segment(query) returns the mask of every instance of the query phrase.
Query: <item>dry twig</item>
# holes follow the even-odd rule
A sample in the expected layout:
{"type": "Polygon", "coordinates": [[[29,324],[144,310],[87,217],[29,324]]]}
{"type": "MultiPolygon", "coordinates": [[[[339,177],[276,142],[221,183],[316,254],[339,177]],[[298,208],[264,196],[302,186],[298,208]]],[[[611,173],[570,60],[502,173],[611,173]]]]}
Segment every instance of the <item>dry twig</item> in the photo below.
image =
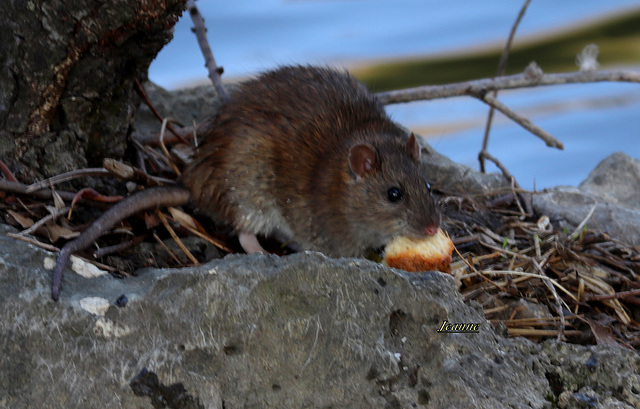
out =
{"type": "MultiPolygon", "coordinates": [[[[580,230],[580,234],[569,239],[566,235],[551,229],[547,218],[543,217],[533,221],[521,220],[513,216],[502,216],[502,225],[491,232],[483,225],[461,227],[477,240],[465,250],[475,252],[459,255],[466,265],[455,262],[452,273],[461,284],[461,292],[465,300],[474,300],[483,306],[486,317],[495,323],[502,321],[512,336],[525,336],[537,339],[553,336],[573,342],[603,342],[601,334],[594,334],[595,327],[586,322],[600,322],[599,328],[604,328],[612,333],[605,341],[627,345],[640,345],[640,326],[629,312],[635,309],[640,298],[640,282],[634,270],[640,271],[640,255],[636,249],[623,243],[611,241],[606,235],[580,230]],[[535,308],[545,304],[547,316],[539,316],[542,312],[535,308]],[[593,263],[595,250],[599,253],[597,264],[593,263]],[[501,232],[509,232],[507,241],[501,232]],[[505,279],[491,278],[497,275],[505,279]]],[[[504,206],[516,207],[512,202],[502,202],[504,206]]]]}
{"type": "MultiPolygon", "coordinates": [[[[13,193],[23,195],[42,200],[46,200],[51,199],[53,195],[53,191],[49,188],[41,189],[29,192],[27,190],[29,186],[18,182],[12,182],[0,179],[0,191],[10,192],[13,193]]],[[[56,194],[66,201],[72,201],[76,193],[56,190],[56,194]]]]}
{"type": "Polygon", "coordinates": [[[0,160],[0,170],[5,177],[7,181],[14,182],[18,182],[18,181],[14,175],[6,165],[3,161],[0,160]]]}
{"type": "Polygon", "coordinates": [[[420,100],[429,100],[485,93],[496,90],[503,90],[578,83],[613,82],[623,82],[640,83],[640,72],[619,70],[611,71],[604,70],[598,71],[582,71],[566,73],[531,75],[529,69],[520,74],[441,85],[422,86],[400,90],[383,92],[377,94],[380,101],[385,104],[403,103],[420,100]]]}
{"type": "MultiPolygon", "coordinates": [[[[563,150],[564,148],[563,144],[548,133],[534,124],[527,118],[520,115],[510,109],[495,98],[488,94],[478,93],[473,92],[471,95],[503,113],[506,116],[514,121],[533,134],[537,136],[545,142],[547,146],[563,150]]],[[[483,151],[485,156],[487,151],[483,151]]]]}
{"type": "Polygon", "coordinates": [[[61,174],[52,177],[32,184],[26,188],[25,193],[29,193],[53,186],[53,185],[82,177],[93,176],[111,176],[108,170],[101,168],[85,168],[71,171],[61,174]]]}
{"type": "MultiPolygon", "coordinates": [[[[145,102],[148,107],[156,118],[161,121],[163,121],[162,117],[150,100],[144,88],[137,78],[135,80],[136,88],[138,92],[145,102]]],[[[169,123],[168,128],[177,139],[184,143],[188,145],[189,144],[179,132],[176,131],[169,123]]]]}
{"type": "Polygon", "coordinates": [[[156,214],[172,237],[174,241],[189,259],[193,264],[198,264],[197,260],[185,246],[179,238],[164,216],[160,210],[156,210],[156,214]]]}
{"type": "Polygon", "coordinates": [[[195,4],[195,0],[187,0],[187,6],[194,25],[194,31],[196,35],[199,46],[205,59],[205,65],[209,72],[209,76],[216,90],[223,101],[227,101],[228,97],[221,80],[220,76],[224,70],[220,67],[217,67],[213,54],[206,37],[206,28],[204,24],[204,20],[201,15],[195,4]]]}
{"type": "MultiPolygon", "coordinates": [[[[530,2],[530,0],[525,0],[525,1],[512,27],[508,38],[503,50],[498,66],[496,76],[501,76],[505,74],[508,57],[515,34],[520,22],[524,16],[530,2]]],[[[480,167],[480,171],[484,173],[485,171],[484,160],[486,156],[487,152],[490,129],[491,129],[494,111],[494,106],[491,106],[487,118],[482,147],[479,157],[480,167]]],[[[493,90],[492,95],[493,99],[497,98],[498,90],[493,90]]]]}

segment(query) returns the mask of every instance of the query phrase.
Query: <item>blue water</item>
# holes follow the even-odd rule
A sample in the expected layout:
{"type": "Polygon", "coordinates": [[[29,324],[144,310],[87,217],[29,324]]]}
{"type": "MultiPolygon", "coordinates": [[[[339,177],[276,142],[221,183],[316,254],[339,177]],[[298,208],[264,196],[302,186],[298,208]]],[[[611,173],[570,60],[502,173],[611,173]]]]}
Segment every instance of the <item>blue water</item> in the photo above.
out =
{"type": "MultiPolygon", "coordinates": [[[[200,0],[196,3],[204,16],[210,42],[217,62],[225,68],[225,78],[248,75],[283,64],[306,63],[345,65],[371,60],[430,54],[438,54],[504,42],[523,2],[512,0],[483,1],[463,0],[448,2],[440,0],[289,0],[250,0],[229,2],[200,0]]],[[[555,151],[517,125],[497,118],[488,150],[505,164],[524,188],[540,188],[564,184],[577,185],[597,163],[611,153],[619,150],[640,159],[640,84],[598,84],[544,88],[501,93],[501,100],[565,143],[565,151],[555,151]],[[606,107],[589,107],[589,101],[622,98],[627,102],[606,107]],[[548,105],[559,107],[548,112],[548,105]]],[[[391,106],[387,109],[395,119],[411,128],[456,126],[465,121],[476,126],[429,137],[428,141],[439,151],[455,160],[477,169],[477,153],[480,148],[487,107],[469,98],[453,99],[391,106]]],[[[611,1],[593,0],[533,0],[518,30],[517,39],[576,24],[633,6],[640,7],[640,1],[622,0],[611,1]]],[[[159,55],[150,68],[150,80],[170,89],[206,79],[207,75],[199,48],[191,31],[191,20],[186,14],[177,25],[174,39],[159,55]]]]}
{"type": "MultiPolygon", "coordinates": [[[[505,121],[492,128],[491,137],[488,150],[506,166],[522,186],[528,189],[548,187],[559,185],[578,185],[600,161],[612,153],[619,151],[640,159],[640,98],[636,98],[635,103],[621,106],[599,107],[531,117],[535,123],[561,141],[564,145],[563,151],[547,147],[544,142],[513,123],[505,121]]],[[[429,140],[434,148],[457,162],[478,169],[477,155],[481,145],[483,129],[476,128],[429,140]]],[[[488,170],[497,171],[495,167],[489,165],[488,170]]]]}
{"type": "MultiPolygon", "coordinates": [[[[608,83],[567,85],[502,92],[498,98],[508,106],[524,115],[564,144],[564,151],[548,147],[543,141],[499,113],[495,114],[488,150],[506,166],[523,188],[532,190],[561,185],[578,185],[601,160],[612,153],[621,151],[640,160],[640,84],[608,83]]],[[[426,141],[439,152],[458,162],[475,169],[479,169],[477,157],[481,147],[488,107],[475,99],[462,97],[446,100],[438,100],[391,106],[387,109],[393,119],[412,128],[419,128],[422,124],[454,127],[468,122],[475,126],[455,132],[428,136],[426,141]]],[[[499,171],[494,166],[487,166],[488,171],[499,171]]]]}

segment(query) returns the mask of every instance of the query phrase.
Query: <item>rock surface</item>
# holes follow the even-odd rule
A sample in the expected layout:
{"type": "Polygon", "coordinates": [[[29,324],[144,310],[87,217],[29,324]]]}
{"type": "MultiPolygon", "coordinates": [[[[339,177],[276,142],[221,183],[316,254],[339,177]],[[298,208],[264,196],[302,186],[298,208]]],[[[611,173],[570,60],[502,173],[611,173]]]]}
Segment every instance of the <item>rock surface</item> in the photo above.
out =
{"type": "Polygon", "coordinates": [[[636,210],[640,210],[640,161],[629,156],[621,152],[617,152],[609,156],[600,162],[597,166],[579,186],[580,189],[592,195],[597,196],[610,203],[630,208],[636,210]]]}
{"type": "Polygon", "coordinates": [[[42,266],[52,254],[6,236],[12,228],[0,224],[0,347],[3,357],[0,364],[0,407],[15,408],[109,407],[118,408],[162,407],[179,408],[306,408],[549,408],[562,397],[573,408],[585,399],[597,401],[603,407],[631,408],[640,406],[640,359],[635,352],[621,349],[548,343],[538,345],[526,340],[501,338],[483,318],[481,308],[465,306],[450,277],[441,273],[407,274],[364,260],[349,259],[333,260],[316,253],[302,253],[286,257],[233,255],[193,269],[147,270],[123,281],[105,275],[91,280],[67,272],[59,304],[50,300],[50,272],[42,266]],[[448,334],[436,332],[444,320],[454,323],[478,323],[480,333],[448,334]],[[117,308],[114,303],[123,293],[129,299],[125,307],[117,308]]]}
{"type": "Polygon", "coordinates": [[[429,145],[424,141],[422,141],[422,169],[424,173],[428,178],[432,187],[449,195],[456,195],[465,196],[486,194],[490,192],[509,187],[510,185],[500,173],[482,173],[475,171],[467,166],[455,163],[445,156],[438,153],[429,145]]]}
{"type": "MultiPolygon", "coordinates": [[[[186,126],[199,123],[207,117],[215,115],[222,102],[211,85],[201,86],[171,91],[167,90],[149,81],[144,84],[144,89],[157,112],[164,117],[173,119],[186,126]]],[[[135,121],[135,129],[139,134],[160,133],[161,123],[146,105],[141,105],[137,113],[135,121]]]]}
{"type": "Polygon", "coordinates": [[[537,194],[533,195],[533,205],[536,212],[547,215],[553,223],[572,230],[583,221],[595,206],[594,212],[587,225],[591,229],[607,233],[615,238],[636,246],[640,246],[640,161],[620,152],[604,159],[578,187],[559,187],[537,194]]]}

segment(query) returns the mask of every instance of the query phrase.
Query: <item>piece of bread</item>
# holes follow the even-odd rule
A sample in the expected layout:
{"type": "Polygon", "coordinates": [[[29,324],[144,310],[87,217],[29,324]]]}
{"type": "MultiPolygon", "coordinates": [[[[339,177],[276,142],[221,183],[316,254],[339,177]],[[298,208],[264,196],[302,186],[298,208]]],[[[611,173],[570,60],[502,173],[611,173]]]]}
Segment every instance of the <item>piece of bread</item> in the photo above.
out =
{"type": "Polygon", "coordinates": [[[384,255],[384,261],[388,266],[405,270],[411,272],[415,272],[437,270],[443,272],[449,273],[454,245],[450,238],[440,228],[435,235],[420,239],[414,239],[406,237],[397,237],[390,242],[385,248],[384,255]]]}

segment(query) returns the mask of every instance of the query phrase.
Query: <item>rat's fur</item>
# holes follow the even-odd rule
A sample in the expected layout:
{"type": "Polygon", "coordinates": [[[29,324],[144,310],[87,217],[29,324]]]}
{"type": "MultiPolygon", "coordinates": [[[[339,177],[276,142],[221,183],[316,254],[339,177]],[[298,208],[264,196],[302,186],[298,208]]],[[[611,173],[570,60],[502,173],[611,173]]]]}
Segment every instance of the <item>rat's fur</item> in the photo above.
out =
{"type": "Polygon", "coordinates": [[[431,196],[429,186],[419,168],[420,148],[414,136],[409,136],[389,119],[375,96],[349,74],[326,68],[304,66],[281,67],[242,84],[214,118],[198,126],[198,137],[204,142],[198,149],[195,160],[187,167],[180,180],[183,186],[148,189],[121,202],[102,216],[85,233],[62,248],[54,274],[53,299],[58,297],[62,272],[71,253],[87,247],[108,228],[134,212],[161,205],[170,206],[183,205],[190,201],[198,211],[233,227],[242,237],[250,234],[273,235],[294,241],[303,249],[318,250],[330,256],[362,256],[366,249],[382,247],[397,235],[420,237],[436,233],[440,221],[440,214],[431,196]]]}

